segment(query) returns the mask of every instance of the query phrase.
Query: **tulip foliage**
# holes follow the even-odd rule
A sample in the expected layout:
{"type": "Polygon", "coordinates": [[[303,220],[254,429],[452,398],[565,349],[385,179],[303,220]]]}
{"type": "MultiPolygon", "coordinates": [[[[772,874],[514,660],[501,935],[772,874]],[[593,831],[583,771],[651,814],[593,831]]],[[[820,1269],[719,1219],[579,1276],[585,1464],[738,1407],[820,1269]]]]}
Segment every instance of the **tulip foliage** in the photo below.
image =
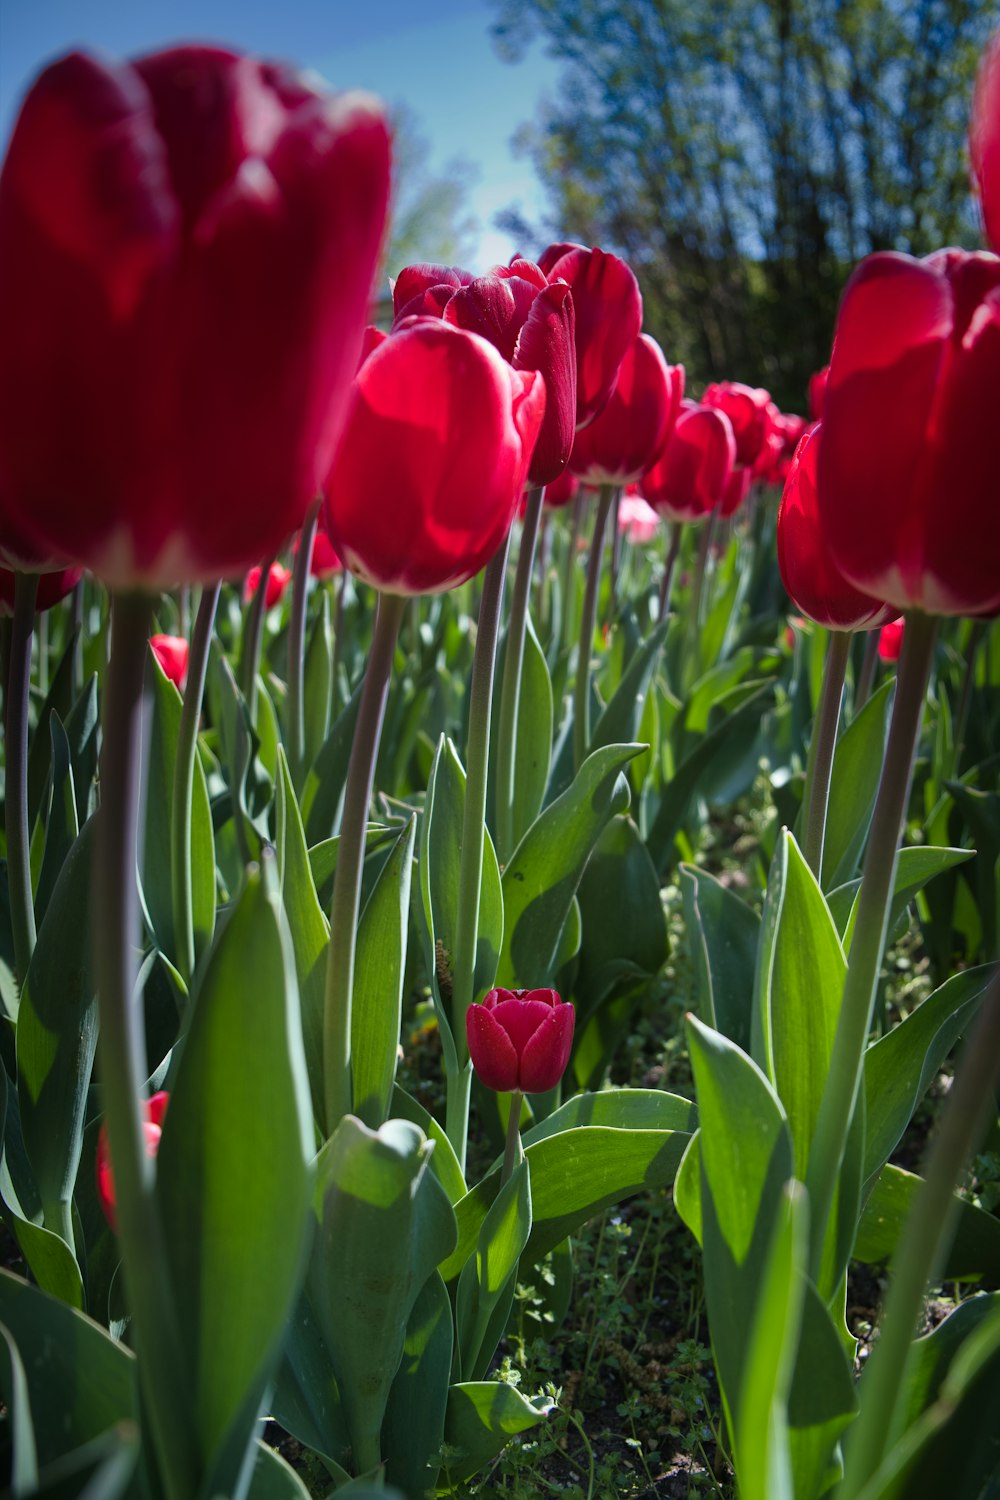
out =
{"type": "MultiPolygon", "coordinates": [[[[638,283],[619,256],[566,242],[486,273],[417,264],[394,277],[392,329],[363,330],[389,193],[387,128],[372,100],[327,98],[286,68],[193,46],[118,65],[75,54],[46,71],[25,103],[0,180],[0,573],[5,867],[0,889],[0,1205],[10,1250],[0,1276],[2,1440],[12,1493],[299,1500],[310,1493],[412,1500],[475,1493],[512,1437],[545,1428],[558,1398],[519,1387],[499,1361],[529,1287],[544,1285],[548,1337],[570,1332],[573,1240],[604,1209],[666,1191],[698,1250],[718,1391],[719,1475],[742,1500],[898,1500],[940,1481],[957,1500],[981,1496],[1000,1455],[980,1421],[1000,1383],[1000,1226],[996,1210],[959,1192],[970,1155],[996,1146],[1000,1002],[1000,524],[987,394],[1000,386],[1000,261],[989,251],[871,257],[848,283],[829,366],[808,395],[821,426],[778,410],[764,389],[726,379],[683,401],[684,374],[642,329],[638,283]],[[857,1266],[891,1263],[877,1346],[859,1379],[848,1288],[857,1266]],[[941,1072],[955,1075],[919,1172],[895,1160],[941,1072]],[[958,1309],[918,1339],[925,1291],[946,1281],[964,1287],[958,1309]],[[883,981],[894,955],[921,968],[923,999],[909,1007],[883,981]],[[261,1436],[268,1416],[307,1457],[298,1473],[261,1436]],[[628,1072],[638,1030],[656,1041],[648,1079],[628,1072]]],[[[994,224],[996,47],[980,84],[974,153],[988,227],[994,224]]]]}

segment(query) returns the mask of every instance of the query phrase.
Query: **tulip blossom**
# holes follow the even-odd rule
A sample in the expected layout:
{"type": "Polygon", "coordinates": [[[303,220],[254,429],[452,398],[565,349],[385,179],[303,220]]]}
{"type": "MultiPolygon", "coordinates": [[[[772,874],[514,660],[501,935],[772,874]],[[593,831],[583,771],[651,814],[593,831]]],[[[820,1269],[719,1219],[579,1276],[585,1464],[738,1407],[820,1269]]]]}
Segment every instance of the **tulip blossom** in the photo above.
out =
{"type": "Polygon", "coordinates": [[[538,261],[541,269],[551,281],[566,281],[572,289],[575,317],[577,428],[586,427],[609,402],[620,367],[639,335],[642,323],[642,300],[637,281],[629,266],[618,257],[583,245],[551,245],[538,261]]]}
{"type": "Polygon", "coordinates": [[[982,214],[987,239],[995,251],[1000,252],[1000,31],[993,36],[980,65],[974,96],[969,140],[972,168],[978,184],[982,214]]]}
{"type": "Polygon", "coordinates": [[[816,490],[816,472],[821,443],[822,425],[817,425],[806,434],[797,448],[784,489],[777,520],[777,552],[780,573],[787,592],[802,613],[828,629],[848,631],[878,628],[891,619],[895,611],[854,588],[842,575],[831,557],[822,533],[816,490]]]}
{"type": "Polygon", "coordinates": [[[650,542],[660,529],[660,522],[657,513],[642,496],[633,489],[632,493],[627,493],[622,496],[618,510],[618,529],[633,545],[642,545],[650,542]]]}
{"type": "Polygon", "coordinates": [[[335,548],[350,569],[382,590],[406,595],[446,590],[474,576],[492,556],[510,528],[545,411],[545,386],[540,373],[514,370],[487,340],[443,322],[419,319],[395,332],[370,355],[355,380],[344,434],[326,486],[325,523],[335,548]]]}
{"type": "MultiPolygon", "coordinates": [[[[69,569],[60,571],[44,573],[39,576],[35,605],[35,612],[47,610],[59,602],[74,589],[82,576],[82,569],[69,569]]],[[[0,617],[12,615],[14,611],[15,585],[15,573],[0,567],[0,617]]]]}
{"type": "Polygon", "coordinates": [[[167,677],[179,690],[183,689],[188,667],[189,644],[186,637],[161,634],[151,637],[149,644],[162,670],[167,677]]]}
{"type": "Polygon", "coordinates": [[[683,393],[684,373],[682,366],[669,367],[657,343],[647,335],[639,335],[624,357],[612,395],[598,417],[577,435],[570,461],[570,469],[588,485],[623,485],[633,482],[660,457],[673,428],[683,393]]]}
{"type": "Polygon", "coordinates": [[[822,419],[827,384],[829,375],[829,364],[810,376],[808,387],[808,392],[810,415],[813,422],[822,419]]]}
{"type": "Polygon", "coordinates": [[[575,1021],[575,1009],[552,989],[518,990],[492,989],[480,1004],[470,1005],[466,1013],[466,1028],[469,1051],[475,1071],[485,1087],[498,1092],[542,1093],[554,1087],[561,1080],[569,1060],[575,1021]]]}
{"type": "Polygon", "coordinates": [[[386,122],[373,100],[360,94],[330,98],[290,69],[211,47],[185,46],[119,64],[76,52],[49,66],[28,94],[13,132],[0,186],[0,532],[21,535],[25,553],[83,563],[116,588],[153,588],[238,574],[296,530],[328,471],[358,357],[389,196],[389,146],[386,122]]]}
{"type": "Polygon", "coordinates": [[[1000,514],[994,421],[1000,374],[1000,257],[949,249],[922,260],[887,251],[863,260],[849,281],[839,311],[826,398],[818,476],[821,523],[834,563],[855,587],[904,611],[915,607],[931,615],[974,614],[1000,608],[1000,514]]]}
{"type": "MultiPolygon", "coordinates": [[[[107,1221],[112,1230],[117,1233],[116,1193],[110,1154],[107,1126],[105,1122],[99,1130],[96,1160],[96,1172],[98,1196],[107,1221]]],[[[142,1103],[143,1123],[142,1127],[146,1154],[152,1158],[158,1154],[163,1123],[170,1095],[161,1090],[142,1103]]]]}
{"type": "MultiPolygon", "coordinates": [[[[270,609],[280,602],[292,577],[292,571],[278,562],[272,562],[269,567],[265,588],[265,608],[270,609]]],[[[260,585],[262,573],[261,565],[257,565],[249,570],[245,582],[243,596],[245,602],[249,602],[256,594],[260,585]]]]}
{"type": "Polygon", "coordinates": [[[731,423],[723,411],[685,400],[681,405],[676,423],[662,456],[642,477],[641,488],[644,496],[660,515],[672,520],[689,522],[702,520],[715,510],[727,488],[735,461],[736,446],[731,423]]]}
{"type": "Polygon", "coordinates": [[[732,425],[736,446],[736,463],[740,466],[753,466],[766,446],[776,410],[766,389],[752,388],[737,382],[721,382],[707,386],[701,404],[721,410],[727,415],[732,425]]]}
{"type": "Polygon", "coordinates": [[[905,622],[902,616],[885,623],[879,632],[878,645],[878,654],[880,659],[886,662],[897,662],[901,654],[905,622]]]}
{"type": "Polygon", "coordinates": [[[562,475],[546,486],[544,496],[545,505],[554,509],[563,508],[575,500],[580,490],[580,480],[567,468],[562,475]]]}
{"type": "MultiPolygon", "coordinates": [[[[317,525],[314,535],[309,570],[311,576],[321,581],[328,579],[343,571],[343,563],[322,525],[317,525]]],[[[297,556],[300,544],[300,538],[297,534],[292,545],[292,554],[297,556]]]]}

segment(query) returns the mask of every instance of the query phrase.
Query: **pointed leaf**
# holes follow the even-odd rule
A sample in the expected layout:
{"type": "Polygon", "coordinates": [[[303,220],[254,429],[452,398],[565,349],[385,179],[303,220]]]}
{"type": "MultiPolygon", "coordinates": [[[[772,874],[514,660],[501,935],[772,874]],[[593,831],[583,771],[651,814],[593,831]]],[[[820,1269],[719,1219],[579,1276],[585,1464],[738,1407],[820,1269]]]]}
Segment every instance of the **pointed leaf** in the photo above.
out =
{"type": "Polygon", "coordinates": [[[542,1423],[554,1408],[554,1402],[541,1400],[530,1402],[511,1385],[491,1382],[474,1382],[453,1385],[449,1392],[445,1432],[448,1454],[444,1467],[449,1486],[476,1474],[496,1457],[513,1437],[542,1423]]]}
{"type": "Polygon", "coordinates": [[[749,1050],[753,991],[753,977],[761,925],[759,916],[737,895],[709,873],[692,865],[682,865],[680,871],[686,921],[694,953],[701,1019],[721,1032],[744,1050],[749,1050]]]}
{"type": "Polygon", "coordinates": [[[412,817],[398,838],[361,915],[358,932],[351,1037],[351,1064],[354,1111],[370,1128],[377,1129],[389,1117],[396,1067],[402,1016],[403,982],[406,962],[411,878],[416,822],[412,817]]]}
{"type": "Polygon", "coordinates": [[[437,1484],[446,1415],[453,1350],[453,1324],[451,1303],[441,1275],[434,1271],[419,1293],[407,1324],[402,1359],[390,1391],[383,1427],[383,1451],[386,1461],[386,1478],[408,1495],[432,1494],[437,1484]]]}
{"type": "Polygon", "coordinates": [[[868,832],[882,769],[894,683],[891,678],[876,691],[846,728],[837,741],[831,777],[822,866],[822,886],[825,892],[841,885],[855,874],[868,832]]]}
{"type": "Polygon", "coordinates": [[[486,1335],[494,1310],[504,1302],[505,1293],[512,1292],[520,1257],[530,1233],[532,1213],[529,1168],[526,1159],[518,1164],[507,1183],[501,1187],[482,1223],[478,1236],[476,1254],[467,1261],[460,1275],[456,1304],[456,1327],[461,1371],[471,1379],[482,1378],[497,1346],[489,1347],[486,1335]]]}

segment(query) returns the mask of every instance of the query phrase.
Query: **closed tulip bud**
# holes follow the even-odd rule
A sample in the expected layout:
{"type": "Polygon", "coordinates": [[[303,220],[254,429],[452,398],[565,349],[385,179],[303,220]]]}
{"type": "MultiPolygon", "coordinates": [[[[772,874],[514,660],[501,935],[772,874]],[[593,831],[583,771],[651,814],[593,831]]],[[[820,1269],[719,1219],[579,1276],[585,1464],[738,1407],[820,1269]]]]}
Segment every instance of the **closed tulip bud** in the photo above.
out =
{"type": "Polygon", "coordinates": [[[671,520],[690,522],[703,520],[718,507],[732,475],[736,448],[731,422],[722,411],[686,401],[681,404],[677,421],[662,456],[642,477],[641,488],[646,499],[661,515],[671,520]]]}
{"type": "Polygon", "coordinates": [[[480,1081],[488,1088],[497,1092],[542,1093],[554,1087],[561,1079],[569,1061],[575,1021],[575,1009],[552,989],[518,990],[493,989],[487,994],[482,1003],[470,1005],[466,1013],[467,1041],[472,1062],[480,1081]]]}
{"type": "Polygon", "coordinates": [[[189,651],[189,644],[186,638],[172,635],[161,634],[151,637],[149,644],[161,668],[166,676],[179,690],[183,689],[188,667],[189,651]]]}
{"type": "Polygon", "coordinates": [[[976,614],[1000,607],[1000,517],[994,425],[1000,376],[1000,258],[950,249],[920,260],[892,252],[874,254],[861,263],[849,281],[839,311],[827,390],[818,475],[818,493],[822,527],[835,564],[854,586],[902,611],[915,607],[936,615],[976,614]]]}
{"type": "Polygon", "coordinates": [[[12,528],[41,556],[84,564],[116,588],[159,587],[238,574],[297,529],[328,470],[358,357],[389,195],[389,147],[386,121],[368,96],[326,97],[290,69],[209,47],[185,46],[118,64],[75,52],[45,70],[24,101],[0,180],[0,534],[12,528]]]}
{"type": "Polygon", "coordinates": [[[622,361],[614,391],[598,418],[577,433],[569,468],[588,485],[632,483],[655,462],[664,449],[673,428],[683,393],[684,370],[682,366],[669,367],[658,345],[649,335],[638,335],[622,361]]]}
{"type": "MultiPolygon", "coordinates": [[[[96,1160],[96,1173],[98,1196],[107,1221],[112,1230],[117,1233],[117,1219],[115,1186],[106,1124],[102,1124],[98,1137],[96,1160]]],[[[163,1123],[170,1095],[161,1090],[142,1103],[144,1144],[148,1157],[156,1157],[159,1148],[163,1123]]]]}
{"type": "Polygon", "coordinates": [[[344,434],[326,486],[325,525],[345,565],[380,589],[404,595],[444,591],[474,576],[492,556],[510,529],[544,413],[546,392],[541,374],[514,370],[486,340],[441,321],[416,320],[391,335],[366,361],[355,382],[344,434]]]}
{"type": "Polygon", "coordinates": [[[880,630],[877,651],[880,659],[887,662],[896,662],[901,654],[905,622],[902,616],[885,623],[880,630]]]}
{"type": "Polygon", "coordinates": [[[970,132],[970,158],[978,186],[983,220],[987,238],[994,250],[1000,253],[1000,31],[993,36],[985,53],[979,70],[974,96],[970,132]]]}
{"type": "MultiPolygon", "coordinates": [[[[70,569],[56,572],[43,573],[39,576],[35,604],[36,613],[49,609],[59,602],[73,590],[82,576],[82,569],[70,569]]],[[[15,574],[9,570],[0,567],[0,617],[13,615],[15,594],[15,574]]]]}
{"type": "Polygon", "coordinates": [[[642,323],[642,300],[635,274],[621,258],[596,249],[562,245],[549,247],[538,264],[551,281],[565,280],[572,289],[575,321],[577,428],[586,427],[607,404],[617,381],[620,366],[639,335],[642,323]]]}
{"type": "Polygon", "coordinates": [[[818,424],[804,436],[796,450],[785,486],[777,518],[777,551],[780,574],[788,594],[801,612],[827,629],[852,631],[879,628],[896,612],[879,601],[861,593],[844,578],[831,557],[822,532],[816,490],[816,476],[822,426],[818,424]]]}
{"type": "MultiPolygon", "coordinates": [[[[270,609],[280,602],[292,577],[292,572],[282,564],[273,561],[269,567],[265,587],[265,608],[270,609]]],[[[262,567],[258,565],[249,570],[245,581],[243,597],[245,602],[249,602],[256,594],[261,583],[262,567]]]]}
{"type": "Polygon", "coordinates": [[[702,404],[722,410],[728,417],[732,425],[736,444],[736,463],[740,466],[753,466],[766,445],[773,419],[771,409],[773,405],[768,392],[761,388],[752,388],[738,382],[720,382],[708,386],[702,398],[702,404]]]}

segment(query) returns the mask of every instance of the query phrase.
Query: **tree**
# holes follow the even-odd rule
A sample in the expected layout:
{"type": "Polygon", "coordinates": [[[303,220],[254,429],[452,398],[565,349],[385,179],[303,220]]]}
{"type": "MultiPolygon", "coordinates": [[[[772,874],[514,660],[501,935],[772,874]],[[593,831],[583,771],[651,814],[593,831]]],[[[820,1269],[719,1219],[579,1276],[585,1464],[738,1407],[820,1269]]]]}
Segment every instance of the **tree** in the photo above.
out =
{"type": "Polygon", "coordinates": [[[646,321],[672,359],[686,362],[691,386],[716,377],[767,385],[782,405],[802,409],[809,373],[827,361],[837,299],[853,263],[873,249],[894,248],[922,254],[947,244],[977,242],[977,217],[970,197],[965,135],[975,66],[991,25],[993,7],[982,0],[719,0],[701,8],[682,0],[498,0],[494,37],[501,54],[514,61],[537,35],[563,67],[558,98],[544,105],[528,146],[556,207],[556,235],[619,249],[634,265],[646,299],[646,321]]]}
{"type": "MultiPolygon", "coordinates": [[[[393,111],[393,189],[390,230],[384,258],[385,273],[394,278],[405,265],[418,261],[445,264],[463,264],[475,253],[479,223],[466,202],[477,172],[473,164],[459,156],[449,161],[439,175],[429,172],[425,163],[429,146],[413,112],[402,106],[393,111]]],[[[385,289],[385,275],[381,276],[380,291],[385,289]]]]}

